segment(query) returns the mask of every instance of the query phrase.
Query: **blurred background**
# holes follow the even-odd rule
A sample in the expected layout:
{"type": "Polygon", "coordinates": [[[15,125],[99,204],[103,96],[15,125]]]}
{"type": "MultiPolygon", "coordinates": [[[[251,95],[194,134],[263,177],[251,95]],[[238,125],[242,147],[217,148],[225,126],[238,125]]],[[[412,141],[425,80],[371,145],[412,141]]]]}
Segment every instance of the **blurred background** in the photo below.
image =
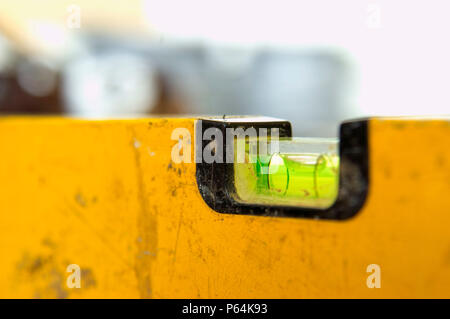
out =
{"type": "Polygon", "coordinates": [[[407,0],[274,1],[250,0],[207,1],[141,0],[0,0],[0,114],[63,114],[93,118],[140,116],[156,114],[265,115],[291,120],[296,136],[336,136],[339,123],[343,120],[363,116],[384,115],[434,115],[450,113],[450,90],[447,82],[450,71],[449,19],[450,7],[448,0],[413,1],[407,0]]]}

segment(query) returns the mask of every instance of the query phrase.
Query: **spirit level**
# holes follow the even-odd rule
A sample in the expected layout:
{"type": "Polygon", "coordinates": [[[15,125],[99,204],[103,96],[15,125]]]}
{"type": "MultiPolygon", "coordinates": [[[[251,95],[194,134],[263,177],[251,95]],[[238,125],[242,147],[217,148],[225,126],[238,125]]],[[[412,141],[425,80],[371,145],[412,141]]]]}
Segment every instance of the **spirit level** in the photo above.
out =
{"type": "Polygon", "coordinates": [[[267,205],[280,205],[325,208],[330,207],[336,199],[338,194],[339,160],[337,153],[337,139],[320,139],[284,138],[268,144],[267,150],[263,155],[257,146],[262,142],[258,140],[246,140],[245,159],[244,163],[234,160],[234,175],[235,191],[234,198],[241,203],[267,205]],[[278,149],[277,151],[272,150],[275,143],[278,149]]]}
{"type": "Polygon", "coordinates": [[[239,117],[231,119],[210,118],[197,121],[196,130],[196,139],[197,149],[211,149],[212,143],[216,155],[220,154],[217,161],[200,161],[197,165],[197,179],[202,197],[211,208],[222,213],[263,215],[331,219],[345,219],[354,216],[365,202],[368,188],[368,170],[367,125],[366,121],[349,121],[341,125],[339,144],[337,139],[299,138],[292,137],[290,122],[276,119],[259,117],[255,118],[239,117]],[[202,140],[199,138],[213,135],[219,138],[202,140]],[[221,136],[227,136],[226,143],[219,142],[221,136]],[[228,161],[221,160],[221,156],[228,161]]]}
{"type": "MultiPolygon", "coordinates": [[[[365,298],[450,298],[450,284],[450,213],[450,123],[449,119],[397,118],[371,118],[341,123],[338,142],[322,143],[290,143],[292,136],[289,122],[263,119],[158,118],[97,121],[51,118],[6,117],[0,119],[0,298],[121,298],[126,297],[157,298],[365,298]],[[253,204],[245,203],[245,193],[237,193],[234,163],[174,162],[170,154],[180,141],[171,138],[175,129],[183,128],[190,137],[189,149],[192,157],[212,141],[198,138],[211,126],[223,131],[231,127],[279,128],[280,148],[276,155],[268,153],[278,167],[271,184],[282,191],[262,204],[254,204],[261,199],[257,193],[248,191],[248,197],[255,197],[253,204]],[[338,187],[336,200],[328,207],[304,206],[299,192],[283,173],[283,166],[290,172],[297,161],[287,163],[285,157],[291,154],[325,154],[338,156],[338,187]],[[69,265],[78,265],[81,270],[81,288],[68,288],[69,265]],[[366,284],[373,265],[378,265],[381,273],[381,288],[371,288],[366,284]],[[277,204],[280,198],[290,197],[291,190],[298,203],[277,204]],[[197,125],[202,119],[202,129],[197,125]]],[[[251,174],[240,182],[255,183],[265,176],[251,174]]],[[[311,170],[295,176],[307,176],[307,190],[312,192],[311,170]]],[[[331,184],[326,177],[324,181],[331,202],[331,184]]],[[[261,192],[270,191],[266,183],[261,192]]]]}

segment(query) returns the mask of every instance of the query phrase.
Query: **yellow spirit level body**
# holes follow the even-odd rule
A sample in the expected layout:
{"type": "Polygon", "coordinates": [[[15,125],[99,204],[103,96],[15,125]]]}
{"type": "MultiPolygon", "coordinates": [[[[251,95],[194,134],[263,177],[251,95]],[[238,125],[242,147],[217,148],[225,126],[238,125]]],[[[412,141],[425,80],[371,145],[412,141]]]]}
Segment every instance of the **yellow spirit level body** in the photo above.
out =
{"type": "Polygon", "coordinates": [[[174,128],[186,128],[194,139],[195,119],[147,119],[95,121],[53,118],[10,118],[0,119],[0,297],[49,298],[116,298],[131,297],[154,298],[238,298],[427,297],[450,298],[450,122],[445,120],[397,119],[368,119],[369,190],[362,209],[352,218],[344,220],[320,220],[303,218],[222,214],[211,209],[202,198],[197,184],[195,162],[175,164],[171,158],[172,149],[178,142],[171,139],[174,128]],[[381,288],[368,288],[368,266],[373,264],[380,266],[381,288]],[[69,288],[67,284],[72,263],[81,267],[81,288],[69,288]]]}

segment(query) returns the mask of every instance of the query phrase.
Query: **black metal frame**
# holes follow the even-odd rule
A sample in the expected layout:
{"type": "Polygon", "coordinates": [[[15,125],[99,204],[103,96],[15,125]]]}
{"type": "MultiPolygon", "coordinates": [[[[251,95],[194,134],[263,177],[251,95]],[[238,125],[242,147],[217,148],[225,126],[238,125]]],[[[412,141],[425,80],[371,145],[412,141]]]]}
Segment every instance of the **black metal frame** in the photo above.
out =
{"type": "MultiPolygon", "coordinates": [[[[208,206],[219,213],[260,215],[267,216],[294,217],[343,220],[355,216],[362,207],[367,197],[369,181],[368,164],[369,159],[368,140],[368,119],[346,121],[340,125],[340,141],[339,145],[340,167],[339,190],[337,199],[333,205],[326,209],[319,209],[295,207],[277,206],[249,205],[236,202],[230,194],[233,176],[233,164],[225,163],[226,149],[224,146],[223,163],[206,163],[202,161],[197,164],[196,174],[198,187],[201,194],[208,206]]],[[[201,140],[204,131],[211,127],[219,129],[224,137],[226,136],[226,128],[234,128],[241,127],[245,129],[249,127],[260,128],[279,128],[279,137],[292,137],[291,125],[288,121],[280,120],[272,120],[268,121],[263,118],[259,121],[255,118],[250,119],[244,118],[232,121],[226,118],[222,119],[206,119],[198,120],[196,126],[196,152],[201,152],[210,141],[201,140]]]]}

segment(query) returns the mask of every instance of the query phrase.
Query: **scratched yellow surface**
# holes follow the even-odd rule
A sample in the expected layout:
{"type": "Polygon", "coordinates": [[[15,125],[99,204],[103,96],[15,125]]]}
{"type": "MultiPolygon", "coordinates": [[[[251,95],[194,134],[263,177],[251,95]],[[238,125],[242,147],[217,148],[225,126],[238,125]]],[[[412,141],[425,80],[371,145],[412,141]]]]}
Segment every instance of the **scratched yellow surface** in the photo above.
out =
{"type": "Polygon", "coordinates": [[[393,297],[450,297],[450,123],[442,121],[371,120],[369,124],[370,144],[370,191],[366,204],[358,216],[345,222],[286,218],[253,217],[241,215],[225,215],[214,212],[205,204],[198,191],[195,176],[195,164],[171,164],[171,149],[176,142],[170,139],[173,128],[186,127],[193,133],[194,119],[149,119],[105,121],[89,121],[49,118],[0,118],[0,297],[51,298],[135,298],[232,298],[393,297]],[[377,263],[381,268],[381,289],[369,289],[366,284],[366,266],[377,263]],[[81,268],[81,289],[66,287],[68,264],[78,264],[81,268]]]}

